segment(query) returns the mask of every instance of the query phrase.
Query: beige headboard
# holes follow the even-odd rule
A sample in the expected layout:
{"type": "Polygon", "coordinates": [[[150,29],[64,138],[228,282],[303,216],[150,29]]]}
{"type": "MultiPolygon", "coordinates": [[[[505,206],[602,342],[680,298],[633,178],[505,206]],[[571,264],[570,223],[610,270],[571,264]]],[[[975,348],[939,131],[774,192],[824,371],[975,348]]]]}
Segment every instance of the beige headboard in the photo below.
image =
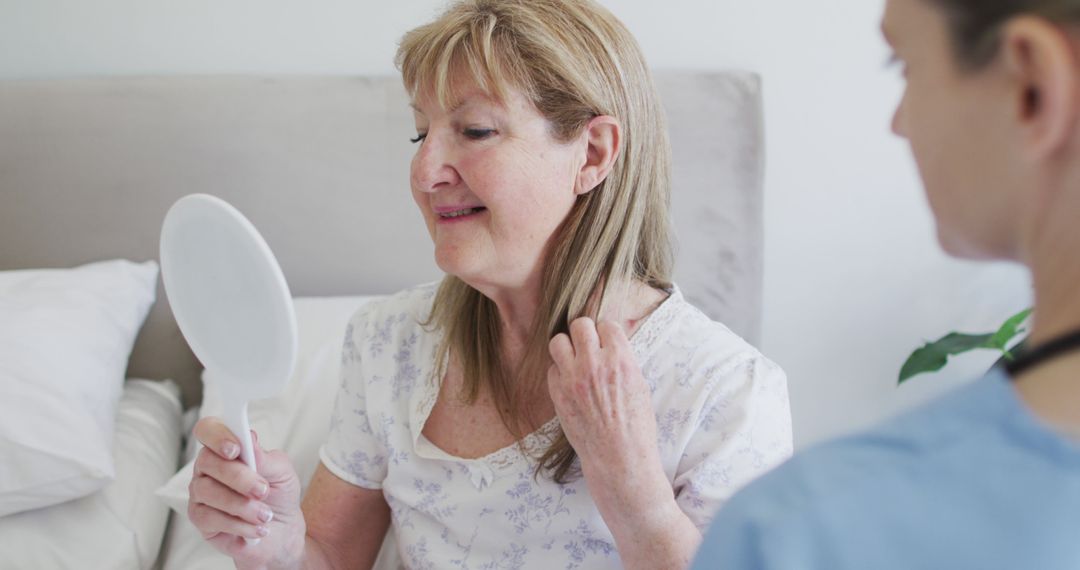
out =
{"type": "MultiPolygon", "coordinates": [[[[215,194],[233,203],[255,223],[278,257],[295,296],[385,293],[441,277],[431,258],[430,241],[408,191],[408,168],[414,131],[409,104],[397,78],[317,77],[153,77],[78,79],[0,82],[0,270],[37,267],[64,267],[107,258],[156,259],[158,231],[166,210],[178,198],[193,191],[215,194]]],[[[673,213],[679,249],[676,279],[690,300],[753,342],[759,335],[762,269],[761,216],[762,131],[759,81],[746,73],[659,73],[657,82],[668,111],[674,155],[673,213]]],[[[129,365],[129,376],[176,379],[189,406],[201,400],[200,367],[180,336],[160,287],[158,301],[139,337],[129,365]]]]}

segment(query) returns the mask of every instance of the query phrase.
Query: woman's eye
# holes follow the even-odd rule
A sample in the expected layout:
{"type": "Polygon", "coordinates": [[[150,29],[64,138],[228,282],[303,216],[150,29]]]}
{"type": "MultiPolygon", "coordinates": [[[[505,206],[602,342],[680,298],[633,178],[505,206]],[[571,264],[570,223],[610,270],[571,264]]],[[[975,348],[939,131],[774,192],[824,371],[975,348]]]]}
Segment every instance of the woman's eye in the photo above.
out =
{"type": "Polygon", "coordinates": [[[488,138],[497,132],[493,129],[483,129],[471,128],[464,130],[464,135],[468,138],[474,140],[482,140],[488,138]]]}
{"type": "Polygon", "coordinates": [[[418,133],[416,137],[414,138],[410,138],[410,142],[415,144],[420,142],[424,140],[426,138],[427,134],[428,133],[418,133]]]}

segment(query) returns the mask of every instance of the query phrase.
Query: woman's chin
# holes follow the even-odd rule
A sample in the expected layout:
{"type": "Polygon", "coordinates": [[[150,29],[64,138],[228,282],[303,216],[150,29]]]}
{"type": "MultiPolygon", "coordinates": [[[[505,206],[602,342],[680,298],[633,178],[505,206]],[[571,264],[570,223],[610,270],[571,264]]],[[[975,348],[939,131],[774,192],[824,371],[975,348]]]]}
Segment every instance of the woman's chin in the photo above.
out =
{"type": "Polygon", "coordinates": [[[442,252],[436,250],[435,260],[438,267],[445,273],[459,278],[466,281],[477,272],[478,266],[474,258],[471,259],[460,252],[442,252]]]}

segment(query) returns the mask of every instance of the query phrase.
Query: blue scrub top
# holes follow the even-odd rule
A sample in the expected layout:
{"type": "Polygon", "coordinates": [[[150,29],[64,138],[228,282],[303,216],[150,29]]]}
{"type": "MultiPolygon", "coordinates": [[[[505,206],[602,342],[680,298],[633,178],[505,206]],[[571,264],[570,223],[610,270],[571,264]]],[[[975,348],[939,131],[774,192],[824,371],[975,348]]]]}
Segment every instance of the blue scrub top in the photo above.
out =
{"type": "Polygon", "coordinates": [[[1048,429],[1020,401],[1007,375],[997,368],[978,381],[872,431],[827,443],[800,454],[739,492],[719,512],[703,542],[693,569],[876,570],[903,569],[1080,569],[1080,445],[1048,429]]]}

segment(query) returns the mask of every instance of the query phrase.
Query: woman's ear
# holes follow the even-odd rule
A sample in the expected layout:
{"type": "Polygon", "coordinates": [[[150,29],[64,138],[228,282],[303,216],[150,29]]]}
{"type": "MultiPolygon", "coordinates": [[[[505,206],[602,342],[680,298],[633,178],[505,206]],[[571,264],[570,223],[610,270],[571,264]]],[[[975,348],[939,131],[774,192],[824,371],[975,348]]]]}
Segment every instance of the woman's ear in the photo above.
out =
{"type": "Polygon", "coordinates": [[[1003,28],[1001,48],[1011,88],[1015,115],[1024,133],[1024,145],[1032,159],[1044,159],[1050,157],[1068,146],[1074,134],[1080,110],[1080,69],[1073,39],[1066,30],[1044,19],[1033,17],[1020,17],[1012,20],[1003,28]]]}
{"type": "Polygon", "coordinates": [[[615,118],[605,115],[595,117],[589,121],[583,134],[587,144],[585,161],[578,174],[575,186],[575,194],[582,195],[588,193],[601,184],[610,173],[619,155],[621,140],[621,126],[615,118]]]}

